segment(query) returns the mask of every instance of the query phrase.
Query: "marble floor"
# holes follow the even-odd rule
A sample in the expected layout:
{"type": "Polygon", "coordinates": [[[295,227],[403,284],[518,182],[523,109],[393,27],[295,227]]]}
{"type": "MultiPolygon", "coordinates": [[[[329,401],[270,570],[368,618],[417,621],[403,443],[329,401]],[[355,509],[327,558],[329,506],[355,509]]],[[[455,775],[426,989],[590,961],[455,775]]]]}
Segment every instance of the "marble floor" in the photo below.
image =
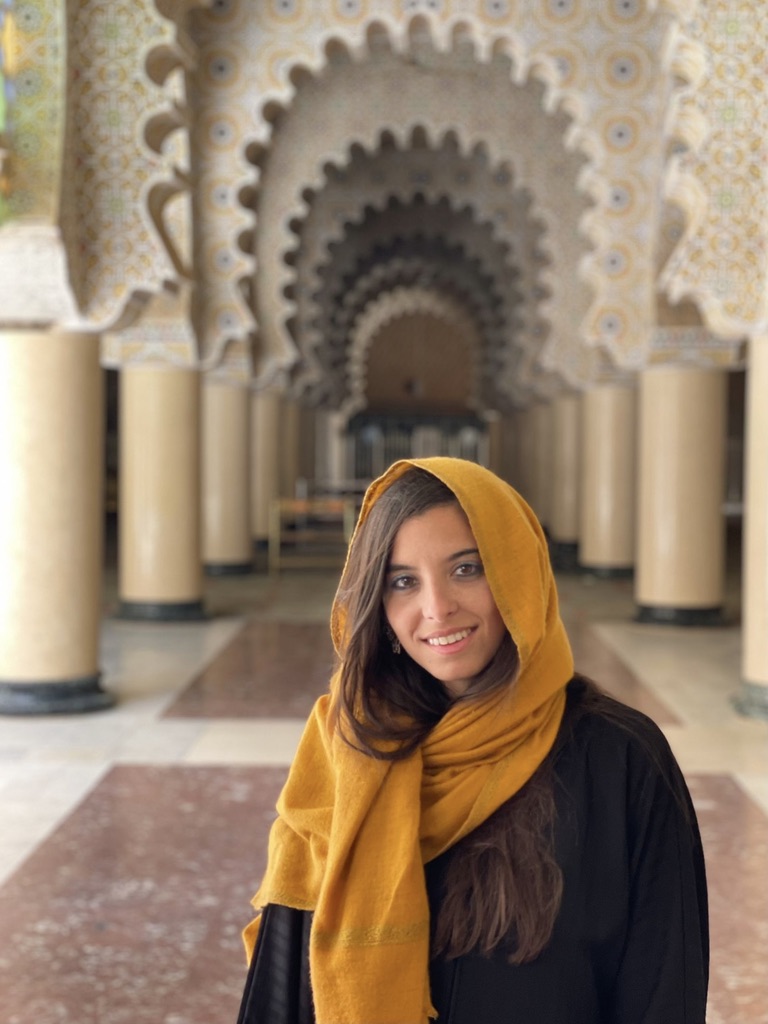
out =
{"type": "MultiPolygon", "coordinates": [[[[265,841],[276,798],[309,707],[325,686],[332,655],[326,623],[336,574],[290,571],[275,579],[264,574],[206,581],[207,621],[193,624],[137,624],[114,619],[114,578],[106,575],[102,662],[105,686],[117,696],[116,708],[82,717],[0,718],[0,1024],[234,1024],[245,971],[240,935],[264,863],[265,841]]],[[[631,582],[564,575],[559,581],[563,609],[579,668],[624,700],[654,716],[669,738],[690,783],[704,838],[710,884],[713,950],[709,1024],[768,1024],[768,722],[741,718],[730,704],[739,683],[740,638],[737,599],[730,598],[728,625],[717,629],[679,629],[635,624],[631,582]]]]}

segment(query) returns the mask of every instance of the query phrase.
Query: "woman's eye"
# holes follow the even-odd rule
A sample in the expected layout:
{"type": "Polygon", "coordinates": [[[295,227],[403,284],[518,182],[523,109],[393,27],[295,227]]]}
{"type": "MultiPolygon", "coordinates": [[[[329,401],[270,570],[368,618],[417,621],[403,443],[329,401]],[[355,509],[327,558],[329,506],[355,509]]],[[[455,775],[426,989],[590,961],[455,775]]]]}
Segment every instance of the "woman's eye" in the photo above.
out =
{"type": "Polygon", "coordinates": [[[390,589],[397,590],[403,590],[408,589],[415,584],[414,577],[407,575],[400,575],[390,579],[389,585],[390,589]]]}
{"type": "Polygon", "coordinates": [[[478,576],[483,574],[483,567],[481,563],[475,562],[469,563],[462,563],[457,566],[454,571],[455,575],[462,577],[471,577],[478,576]]]}

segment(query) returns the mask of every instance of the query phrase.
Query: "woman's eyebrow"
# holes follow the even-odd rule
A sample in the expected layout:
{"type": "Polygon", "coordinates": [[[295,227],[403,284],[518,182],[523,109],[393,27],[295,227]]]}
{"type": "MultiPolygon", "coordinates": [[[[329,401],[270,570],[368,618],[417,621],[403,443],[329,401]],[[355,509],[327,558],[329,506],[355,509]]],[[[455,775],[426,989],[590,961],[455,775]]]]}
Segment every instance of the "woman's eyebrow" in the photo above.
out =
{"type": "MultiPolygon", "coordinates": [[[[456,552],[446,557],[445,561],[450,562],[469,555],[474,555],[479,556],[479,552],[477,548],[468,548],[456,552]]],[[[405,564],[397,563],[389,563],[386,572],[412,570],[416,567],[405,564]]]]}

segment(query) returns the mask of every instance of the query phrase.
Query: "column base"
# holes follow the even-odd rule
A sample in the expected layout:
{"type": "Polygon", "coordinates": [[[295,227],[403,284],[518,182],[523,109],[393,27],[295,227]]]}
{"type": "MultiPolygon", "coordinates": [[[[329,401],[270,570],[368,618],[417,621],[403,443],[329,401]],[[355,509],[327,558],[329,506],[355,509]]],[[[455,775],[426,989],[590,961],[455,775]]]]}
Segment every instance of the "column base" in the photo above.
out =
{"type": "Polygon", "coordinates": [[[238,563],[204,563],[204,574],[211,577],[239,576],[254,573],[254,565],[252,561],[238,563]]]}
{"type": "Polygon", "coordinates": [[[585,575],[593,575],[601,579],[632,579],[634,576],[634,566],[591,566],[581,564],[578,569],[585,575]]]}
{"type": "Polygon", "coordinates": [[[201,621],[207,618],[202,600],[186,602],[147,602],[121,601],[116,617],[133,621],[156,622],[174,622],[201,621]]]}
{"type": "Polygon", "coordinates": [[[659,624],[688,627],[705,627],[722,626],[724,622],[722,606],[717,606],[706,608],[687,608],[666,606],[638,605],[635,620],[640,623],[659,624]]]}
{"type": "Polygon", "coordinates": [[[579,570],[578,555],[578,542],[550,541],[549,545],[550,559],[554,571],[569,572],[576,572],[579,570]]]}
{"type": "Polygon", "coordinates": [[[0,715],[31,715],[76,714],[108,709],[115,704],[115,697],[101,688],[99,672],[92,676],[54,682],[24,682],[0,681],[0,715]]]}
{"type": "Polygon", "coordinates": [[[733,698],[732,704],[738,712],[746,716],[768,720],[768,685],[764,685],[742,681],[740,693],[733,698]]]}

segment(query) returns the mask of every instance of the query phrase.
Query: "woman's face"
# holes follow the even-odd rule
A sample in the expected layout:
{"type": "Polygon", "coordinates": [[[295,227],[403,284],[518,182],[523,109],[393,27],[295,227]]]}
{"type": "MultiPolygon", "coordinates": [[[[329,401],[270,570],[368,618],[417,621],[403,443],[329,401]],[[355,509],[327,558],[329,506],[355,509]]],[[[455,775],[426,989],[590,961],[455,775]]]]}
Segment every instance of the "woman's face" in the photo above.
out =
{"type": "Polygon", "coordinates": [[[456,503],[434,508],[405,522],[396,535],[385,581],[384,608],[386,616],[403,649],[422,667],[443,683],[453,696],[462,696],[472,680],[492,659],[507,632],[488,585],[474,538],[465,515],[456,503]]]}

